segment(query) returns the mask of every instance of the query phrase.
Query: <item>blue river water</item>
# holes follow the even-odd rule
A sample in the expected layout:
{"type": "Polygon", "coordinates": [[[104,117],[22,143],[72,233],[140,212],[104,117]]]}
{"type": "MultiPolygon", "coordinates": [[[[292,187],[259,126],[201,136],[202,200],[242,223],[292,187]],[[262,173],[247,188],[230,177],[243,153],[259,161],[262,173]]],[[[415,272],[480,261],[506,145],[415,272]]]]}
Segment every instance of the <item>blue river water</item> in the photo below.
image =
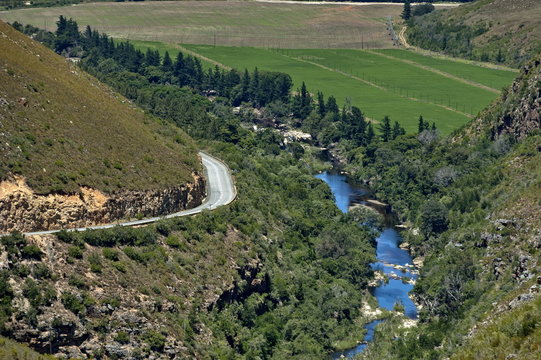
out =
{"type": "MultiPolygon", "coordinates": [[[[414,286],[397,278],[416,279],[416,275],[411,272],[413,262],[411,257],[407,251],[400,249],[399,245],[402,239],[397,229],[390,227],[384,229],[379,235],[376,240],[377,245],[376,249],[377,261],[371,265],[372,269],[381,271],[389,277],[388,283],[382,282],[379,286],[372,289],[372,293],[376,298],[380,307],[392,311],[396,303],[401,303],[404,307],[404,314],[411,319],[417,319],[417,308],[408,295],[414,286]],[[397,264],[402,270],[396,269],[397,264]]],[[[325,172],[315,176],[328,184],[334,196],[337,207],[343,212],[347,212],[351,203],[362,202],[362,197],[367,195],[367,191],[348,182],[346,176],[339,174],[325,172]]],[[[373,340],[375,328],[382,320],[376,320],[364,326],[367,332],[361,343],[354,348],[332,354],[331,359],[350,358],[363,351],[369,342],[373,340]]]]}

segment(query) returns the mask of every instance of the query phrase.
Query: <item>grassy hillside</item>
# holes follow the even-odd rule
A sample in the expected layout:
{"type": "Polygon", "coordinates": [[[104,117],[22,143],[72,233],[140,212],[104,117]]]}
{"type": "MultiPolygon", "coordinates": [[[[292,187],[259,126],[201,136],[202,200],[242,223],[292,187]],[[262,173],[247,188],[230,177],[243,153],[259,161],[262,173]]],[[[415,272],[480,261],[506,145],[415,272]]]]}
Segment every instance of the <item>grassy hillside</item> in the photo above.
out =
{"type": "Polygon", "coordinates": [[[507,64],[516,67],[527,61],[541,49],[541,2],[534,0],[480,0],[452,9],[440,10],[422,17],[415,18],[410,22],[407,34],[409,42],[414,45],[431,50],[440,51],[455,56],[507,64]]]}
{"type": "Polygon", "coordinates": [[[51,356],[42,355],[38,353],[24,345],[15,342],[4,337],[0,336],[0,359],[3,360],[24,359],[27,360],[50,360],[55,359],[51,356]]]}
{"type": "Polygon", "coordinates": [[[0,121],[1,139],[0,178],[5,179],[14,174],[25,176],[29,185],[39,193],[58,192],[76,192],[82,185],[110,192],[126,189],[135,190],[157,189],[185,183],[191,180],[190,174],[200,167],[193,141],[180,130],[146,115],[132,105],[125,99],[83,72],[77,67],[4,23],[0,23],[0,91],[0,121]]]}

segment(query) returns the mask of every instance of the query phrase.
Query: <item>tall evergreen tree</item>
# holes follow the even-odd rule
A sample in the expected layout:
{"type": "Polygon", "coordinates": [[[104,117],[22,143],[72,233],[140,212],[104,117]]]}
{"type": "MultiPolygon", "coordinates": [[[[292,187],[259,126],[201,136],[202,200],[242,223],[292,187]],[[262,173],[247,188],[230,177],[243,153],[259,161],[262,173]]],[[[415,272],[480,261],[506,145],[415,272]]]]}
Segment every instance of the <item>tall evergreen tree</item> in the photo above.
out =
{"type": "Polygon", "coordinates": [[[383,141],[386,142],[390,140],[392,136],[392,132],[390,119],[388,116],[384,116],[384,118],[381,124],[379,125],[378,130],[380,131],[381,135],[383,141]]]}
{"type": "Polygon", "coordinates": [[[375,137],[375,132],[373,126],[374,125],[370,122],[368,125],[366,135],[366,140],[367,144],[371,143],[375,137]]]}
{"type": "Polygon", "coordinates": [[[327,112],[334,113],[338,113],[339,111],[339,110],[335,97],[331,95],[331,96],[328,97],[326,108],[327,112]]]}
{"type": "Polygon", "coordinates": [[[252,75],[250,85],[250,92],[249,90],[250,96],[250,100],[252,100],[257,107],[258,105],[259,94],[260,78],[258,68],[256,67],[253,72],[252,75]]]}
{"type": "Polygon", "coordinates": [[[420,115],[418,122],[418,133],[420,133],[424,131],[425,129],[425,123],[422,115],[420,115]]]}
{"type": "Polygon", "coordinates": [[[164,55],[164,57],[162,61],[162,67],[163,71],[168,71],[166,72],[172,71],[173,67],[173,64],[169,54],[167,50],[164,55]]]}
{"type": "Polygon", "coordinates": [[[318,112],[321,117],[324,117],[326,113],[326,108],[323,93],[318,91],[317,95],[318,107],[318,112]]]}
{"type": "Polygon", "coordinates": [[[410,0],[405,0],[403,10],[401,16],[404,20],[409,20],[411,17],[411,7],[410,0]]]}
{"type": "Polygon", "coordinates": [[[405,129],[401,127],[399,123],[396,121],[395,120],[394,125],[392,131],[392,138],[393,140],[397,138],[398,136],[405,135],[405,129]]]}

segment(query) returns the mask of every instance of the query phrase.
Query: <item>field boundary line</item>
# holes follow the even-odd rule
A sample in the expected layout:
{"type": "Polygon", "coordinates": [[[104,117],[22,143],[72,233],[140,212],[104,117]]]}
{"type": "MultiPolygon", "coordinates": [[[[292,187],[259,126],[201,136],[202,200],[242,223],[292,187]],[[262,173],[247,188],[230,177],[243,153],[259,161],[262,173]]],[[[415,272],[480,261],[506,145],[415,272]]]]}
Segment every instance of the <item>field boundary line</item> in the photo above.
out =
{"type": "Polygon", "coordinates": [[[194,51],[190,50],[179,44],[170,44],[174,47],[188,54],[215,65],[223,69],[228,70],[232,70],[232,67],[230,67],[217,61],[210,58],[204,56],[194,51]]]}
{"type": "MultiPolygon", "coordinates": [[[[391,92],[388,88],[381,86],[369,81],[348,73],[317,63],[304,59],[289,56],[281,54],[283,56],[291,59],[310,64],[329,71],[338,73],[345,76],[364,83],[368,85],[379,89],[386,92],[391,92]]],[[[397,94],[393,94],[401,98],[433,105],[456,113],[467,117],[473,120],[474,116],[473,115],[444,105],[427,101],[413,97],[406,96],[397,94]]]]}
{"type": "Polygon", "coordinates": [[[419,68],[424,70],[429,71],[448,78],[456,81],[488,91],[497,94],[502,93],[498,90],[488,86],[475,82],[462,78],[440,70],[434,68],[429,66],[418,63],[412,60],[403,59],[395,57],[391,55],[381,53],[369,50],[363,50],[371,54],[383,57],[389,59],[402,62],[419,68]]]}
{"type": "MultiPolygon", "coordinates": [[[[389,2],[352,2],[330,1],[318,1],[306,0],[302,1],[296,0],[255,0],[252,2],[261,3],[286,4],[314,5],[328,5],[367,6],[381,5],[394,6],[403,6],[403,3],[389,2]]],[[[434,6],[439,7],[456,7],[462,5],[459,3],[443,3],[441,4],[434,4],[434,6]]],[[[412,2],[412,6],[413,5],[423,2],[421,1],[417,2],[412,2]]]]}

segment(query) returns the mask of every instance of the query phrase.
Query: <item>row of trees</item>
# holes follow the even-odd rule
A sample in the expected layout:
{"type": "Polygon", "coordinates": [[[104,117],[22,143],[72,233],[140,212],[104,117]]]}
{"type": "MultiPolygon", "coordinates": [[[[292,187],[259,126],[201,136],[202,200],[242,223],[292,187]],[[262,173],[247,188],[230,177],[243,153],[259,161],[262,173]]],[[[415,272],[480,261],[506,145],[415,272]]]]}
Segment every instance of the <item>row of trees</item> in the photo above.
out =
{"type": "Polygon", "coordinates": [[[376,132],[371,122],[367,121],[360,108],[353,106],[347,98],[342,110],[338,107],[336,99],[331,95],[325,100],[324,94],[320,92],[313,96],[304,82],[292,95],[292,78],[286,73],[259,71],[256,67],[251,73],[246,69],[241,73],[236,70],[224,70],[217,66],[204,70],[199,58],[179,52],[173,59],[167,51],[162,57],[158,51],[148,48],[145,53],[128,42],[116,42],[111,38],[87,26],[83,32],[79,32],[77,23],[60,15],[55,33],[46,33],[35,28],[14,23],[15,28],[27,33],[36,33],[58,53],[81,56],[83,68],[113,86],[123,94],[159,116],[173,121],[188,131],[192,136],[217,138],[226,133],[228,137],[240,131],[231,129],[231,124],[220,124],[220,119],[206,115],[212,106],[202,98],[198,98],[193,92],[208,96],[217,96],[224,99],[228,105],[238,106],[244,103],[257,108],[267,107],[271,116],[297,119],[297,125],[309,133],[324,146],[342,140],[348,141],[354,146],[365,146],[377,139],[388,141],[406,133],[397,121],[392,123],[386,116],[377,128],[381,135],[376,137],[376,132]],[[189,87],[189,91],[181,87],[189,87]]]}

